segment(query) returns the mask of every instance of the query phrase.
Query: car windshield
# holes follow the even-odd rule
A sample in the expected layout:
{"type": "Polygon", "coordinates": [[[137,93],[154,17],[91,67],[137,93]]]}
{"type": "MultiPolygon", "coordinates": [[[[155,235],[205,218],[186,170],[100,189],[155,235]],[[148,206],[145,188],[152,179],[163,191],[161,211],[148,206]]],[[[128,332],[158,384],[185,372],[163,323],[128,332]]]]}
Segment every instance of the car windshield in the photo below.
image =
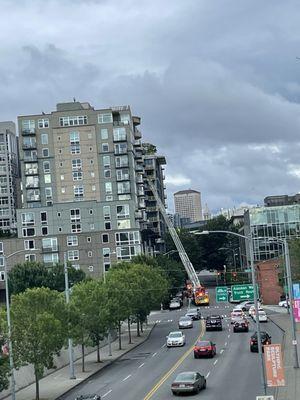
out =
{"type": "Polygon", "coordinates": [[[265,311],[261,310],[259,310],[259,314],[261,315],[265,315],[265,311]]]}
{"type": "MultiPolygon", "coordinates": [[[[268,335],[266,332],[262,331],[261,334],[261,338],[266,338],[268,335]]],[[[257,332],[255,332],[252,336],[252,337],[257,338],[257,332]]]]}
{"type": "Polygon", "coordinates": [[[182,337],[182,333],[180,332],[172,332],[169,334],[169,338],[177,338],[182,337]]]}
{"type": "Polygon", "coordinates": [[[210,342],[208,341],[199,341],[198,343],[197,341],[197,346],[203,347],[210,346],[210,342]]]}
{"type": "Polygon", "coordinates": [[[181,373],[176,377],[175,381],[179,382],[188,381],[194,381],[196,378],[196,373],[190,372],[192,373],[187,372],[185,373],[181,373]]]}
{"type": "Polygon", "coordinates": [[[212,320],[215,319],[221,319],[221,317],[219,316],[212,316],[208,318],[212,320]]]}
{"type": "Polygon", "coordinates": [[[181,316],[180,321],[191,321],[190,317],[182,317],[181,316]]]}

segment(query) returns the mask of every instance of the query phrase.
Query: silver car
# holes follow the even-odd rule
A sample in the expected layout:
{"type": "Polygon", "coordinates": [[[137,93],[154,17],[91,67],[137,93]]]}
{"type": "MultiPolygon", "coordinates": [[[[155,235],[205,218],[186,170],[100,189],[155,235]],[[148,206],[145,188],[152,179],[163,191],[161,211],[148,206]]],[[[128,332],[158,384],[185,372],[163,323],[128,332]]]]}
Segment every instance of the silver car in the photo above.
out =
{"type": "Polygon", "coordinates": [[[171,331],[167,337],[167,344],[166,342],[167,347],[171,347],[184,346],[185,344],[185,335],[180,331],[173,331],[172,333],[171,331]]]}
{"type": "Polygon", "coordinates": [[[171,390],[174,395],[176,395],[182,393],[197,393],[201,390],[206,388],[206,381],[205,377],[198,372],[197,372],[191,371],[193,372],[183,372],[178,375],[177,376],[171,385],[171,390]]]}
{"type": "Polygon", "coordinates": [[[192,328],[193,328],[193,320],[188,316],[182,316],[184,317],[180,317],[178,324],[179,329],[192,328]]]}

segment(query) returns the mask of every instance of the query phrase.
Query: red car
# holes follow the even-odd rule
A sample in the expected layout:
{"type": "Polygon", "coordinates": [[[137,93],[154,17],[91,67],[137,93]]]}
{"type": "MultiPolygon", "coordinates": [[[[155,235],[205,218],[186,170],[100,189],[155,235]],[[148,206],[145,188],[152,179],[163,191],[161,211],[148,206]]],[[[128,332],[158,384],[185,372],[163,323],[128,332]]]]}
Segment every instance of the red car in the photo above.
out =
{"type": "Polygon", "coordinates": [[[199,341],[195,344],[194,349],[194,358],[206,357],[210,357],[213,358],[216,354],[216,345],[211,341],[199,341]]]}

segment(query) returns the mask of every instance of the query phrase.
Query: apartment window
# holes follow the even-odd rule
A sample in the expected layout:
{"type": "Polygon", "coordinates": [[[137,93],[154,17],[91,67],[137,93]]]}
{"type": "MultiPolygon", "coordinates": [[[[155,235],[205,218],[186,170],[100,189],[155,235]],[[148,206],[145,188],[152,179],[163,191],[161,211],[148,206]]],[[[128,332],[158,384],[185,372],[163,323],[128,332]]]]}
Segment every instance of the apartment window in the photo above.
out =
{"type": "Polygon", "coordinates": [[[43,128],[48,128],[49,126],[49,119],[39,119],[38,122],[38,128],[42,129],[43,128]]]}
{"type": "Polygon", "coordinates": [[[98,123],[100,124],[107,123],[111,123],[113,122],[113,118],[112,113],[104,113],[102,114],[98,114],[98,123]]]}
{"type": "Polygon", "coordinates": [[[103,129],[102,128],[100,132],[101,134],[101,139],[103,140],[107,140],[108,138],[108,129],[104,128],[103,129]]]}
{"type": "Polygon", "coordinates": [[[47,226],[43,226],[41,230],[41,234],[44,236],[48,235],[48,227],[47,226]]]}
{"type": "Polygon", "coordinates": [[[116,175],[117,181],[129,180],[129,170],[127,169],[119,169],[117,170],[116,171],[116,175]]]}
{"type": "Polygon", "coordinates": [[[109,258],[110,256],[110,248],[104,248],[103,247],[102,252],[104,258],[109,258]]]}
{"type": "Polygon", "coordinates": [[[25,226],[31,226],[35,224],[35,216],[33,212],[28,212],[26,213],[22,213],[21,215],[22,225],[25,226]]]}
{"type": "Polygon", "coordinates": [[[49,174],[45,174],[44,176],[44,180],[45,184],[47,184],[51,183],[51,175],[49,174]]]}
{"type": "Polygon", "coordinates": [[[102,152],[109,152],[109,144],[107,143],[103,143],[102,146],[102,152]]]}
{"type": "Polygon", "coordinates": [[[123,194],[118,196],[118,200],[122,201],[125,200],[123,201],[131,200],[131,195],[129,194],[123,194]]]}
{"type": "Polygon", "coordinates": [[[35,249],[35,240],[33,239],[29,240],[24,240],[24,250],[30,250],[35,249]]]}
{"type": "Polygon", "coordinates": [[[110,196],[106,196],[106,201],[113,201],[113,196],[109,195],[110,196]]]}
{"type": "Polygon", "coordinates": [[[113,140],[116,141],[125,141],[127,140],[126,129],[123,127],[119,127],[121,128],[114,128],[113,131],[113,140]]]}
{"type": "Polygon", "coordinates": [[[115,235],[116,243],[117,245],[136,244],[140,244],[140,239],[139,232],[137,231],[133,231],[131,232],[124,232],[116,233],[115,235]]]}
{"type": "Polygon", "coordinates": [[[75,223],[77,224],[71,224],[71,232],[74,233],[80,233],[82,231],[81,226],[81,224],[79,223],[75,223]]]}
{"type": "Polygon", "coordinates": [[[104,178],[111,178],[111,170],[109,169],[105,169],[104,172],[104,178]]]}
{"type": "Polygon", "coordinates": [[[36,260],[36,255],[34,254],[25,254],[25,262],[35,262],[36,260]]]}
{"type": "Polygon", "coordinates": [[[108,272],[110,268],[111,264],[109,262],[104,262],[106,263],[103,263],[105,273],[106,272],[108,272]]]}
{"type": "Polygon", "coordinates": [[[61,193],[63,193],[63,195],[66,191],[65,187],[62,187],[61,189],[61,193]]]}
{"type": "Polygon", "coordinates": [[[90,223],[90,230],[94,230],[95,228],[95,226],[93,222],[91,225],[90,223]]]}
{"type": "Polygon", "coordinates": [[[41,224],[43,225],[47,224],[47,212],[41,212],[40,214],[41,224]]]}
{"type": "Polygon", "coordinates": [[[45,157],[49,157],[49,149],[47,148],[43,148],[42,151],[42,156],[45,157]]]}
{"type": "Polygon", "coordinates": [[[78,237],[76,236],[68,236],[67,239],[67,246],[78,246],[78,237]]]}
{"type": "Polygon", "coordinates": [[[96,191],[96,186],[94,185],[92,185],[91,189],[93,190],[91,191],[96,191]]]}
{"type": "Polygon", "coordinates": [[[90,243],[91,243],[91,237],[87,237],[87,242],[90,243]]]}
{"type": "Polygon", "coordinates": [[[106,182],[105,185],[105,190],[106,194],[112,194],[112,183],[110,182],[106,182]]]}
{"type": "Polygon", "coordinates": [[[121,122],[123,122],[125,124],[129,124],[130,122],[130,114],[121,114],[120,117],[121,122]]]}
{"type": "Polygon", "coordinates": [[[111,218],[110,206],[103,206],[103,214],[104,220],[110,220],[111,218]]]}
{"type": "Polygon", "coordinates": [[[59,120],[60,126],[71,126],[80,125],[84,125],[88,124],[88,120],[87,116],[67,116],[63,117],[60,117],[59,120]]]}
{"type": "Polygon", "coordinates": [[[83,180],[81,179],[83,179],[83,175],[82,171],[73,171],[72,173],[73,181],[83,180]]]}
{"type": "Polygon", "coordinates": [[[91,172],[90,175],[93,179],[95,177],[95,173],[93,172],[91,172]]]}
{"type": "Polygon", "coordinates": [[[126,154],[128,152],[127,143],[119,143],[114,145],[114,150],[115,154],[126,154]]]}
{"type": "Polygon", "coordinates": [[[129,260],[133,257],[139,254],[140,254],[141,250],[140,245],[136,245],[138,246],[127,246],[117,247],[116,250],[117,254],[117,258],[121,260],[129,260]]]}
{"type": "Polygon", "coordinates": [[[82,168],[82,160],[80,159],[73,159],[72,162],[72,168],[73,172],[75,170],[81,170],[82,168]]]}
{"type": "MultiPolygon", "coordinates": [[[[38,164],[36,163],[26,163],[25,166],[25,175],[31,175],[38,174],[38,164]]],[[[6,177],[1,177],[4,178],[6,177]]]]}
{"type": "Polygon", "coordinates": [[[109,234],[102,234],[102,243],[109,243],[109,234]]]}
{"type": "Polygon", "coordinates": [[[60,179],[62,182],[65,178],[63,174],[61,176],[60,174],[60,179]]]}
{"type": "Polygon", "coordinates": [[[58,251],[58,243],[57,238],[43,238],[42,241],[42,246],[43,250],[56,251],[58,251]]]}
{"type": "Polygon", "coordinates": [[[42,135],[41,133],[41,143],[44,145],[48,145],[48,135],[47,133],[43,133],[42,135]]]}
{"type": "Polygon", "coordinates": [[[50,264],[54,265],[58,263],[59,261],[58,253],[53,253],[47,254],[47,253],[43,255],[43,262],[46,264],[50,264]]]}
{"type": "Polygon", "coordinates": [[[0,184],[2,185],[3,184],[7,184],[7,177],[5,176],[0,176],[0,184]]]}
{"type": "Polygon", "coordinates": [[[57,217],[61,217],[61,212],[57,212],[57,217]]]}
{"type": "Polygon", "coordinates": [[[123,156],[119,156],[115,157],[115,163],[116,167],[128,167],[129,163],[128,162],[128,155],[121,155],[123,156]]]}
{"type": "Polygon", "coordinates": [[[9,198],[0,198],[0,205],[8,205],[9,204],[8,199],[9,198]]]}
{"type": "Polygon", "coordinates": [[[90,215],[93,215],[93,209],[90,209],[89,212],[90,215]]]}
{"type": "Polygon", "coordinates": [[[72,223],[76,222],[80,222],[81,218],[80,209],[71,209],[70,212],[70,222],[72,223]]]}
{"type": "Polygon", "coordinates": [[[110,156],[103,156],[103,167],[106,168],[110,168],[110,156]]]}
{"type": "Polygon", "coordinates": [[[105,230],[111,230],[111,222],[105,222],[104,224],[105,230]]]}
{"type": "Polygon", "coordinates": [[[116,209],[117,215],[117,219],[125,219],[130,217],[130,211],[128,203],[123,205],[117,205],[116,209]]]}
{"type": "Polygon", "coordinates": [[[80,154],[81,152],[80,144],[71,144],[70,146],[70,150],[71,154],[80,154]]]}
{"type": "Polygon", "coordinates": [[[130,183],[129,181],[126,181],[122,182],[118,182],[117,185],[117,193],[119,194],[130,193],[130,183]]]}
{"type": "Polygon", "coordinates": [[[80,136],[79,132],[71,132],[69,135],[70,140],[70,144],[79,144],[80,140],[80,136]]]}
{"type": "Polygon", "coordinates": [[[68,253],[68,260],[70,261],[79,260],[79,250],[69,250],[68,253]]]}
{"type": "Polygon", "coordinates": [[[130,229],[131,227],[130,219],[125,219],[123,220],[118,220],[117,223],[117,229],[130,229]]]}
{"type": "Polygon", "coordinates": [[[30,132],[34,132],[35,130],[35,120],[22,120],[22,130],[25,131],[30,132]]]}
{"type": "Polygon", "coordinates": [[[39,177],[37,176],[26,176],[25,183],[25,187],[28,188],[38,188],[39,186],[39,177]]]}
{"type": "Polygon", "coordinates": [[[73,187],[74,192],[74,196],[75,200],[78,200],[83,199],[84,195],[84,189],[83,185],[78,185],[73,187]]]}
{"type": "Polygon", "coordinates": [[[88,257],[92,257],[93,255],[92,251],[88,251],[88,257]]]}
{"type": "Polygon", "coordinates": [[[52,189],[51,187],[47,187],[46,189],[45,187],[45,195],[46,199],[52,199],[52,189]]]}
{"type": "Polygon", "coordinates": [[[93,267],[92,265],[88,267],[89,272],[93,272],[94,270],[94,265],[93,267]]]}

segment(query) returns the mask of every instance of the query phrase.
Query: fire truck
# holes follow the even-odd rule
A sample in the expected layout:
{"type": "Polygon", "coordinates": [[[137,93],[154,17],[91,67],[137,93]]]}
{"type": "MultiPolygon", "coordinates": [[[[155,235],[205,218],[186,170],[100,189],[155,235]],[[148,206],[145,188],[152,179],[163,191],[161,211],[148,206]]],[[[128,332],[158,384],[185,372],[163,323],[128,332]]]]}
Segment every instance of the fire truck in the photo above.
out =
{"type": "Polygon", "coordinates": [[[204,305],[208,306],[209,304],[210,299],[209,298],[209,294],[207,290],[203,286],[199,286],[194,289],[194,301],[195,305],[200,306],[204,305]]]}

